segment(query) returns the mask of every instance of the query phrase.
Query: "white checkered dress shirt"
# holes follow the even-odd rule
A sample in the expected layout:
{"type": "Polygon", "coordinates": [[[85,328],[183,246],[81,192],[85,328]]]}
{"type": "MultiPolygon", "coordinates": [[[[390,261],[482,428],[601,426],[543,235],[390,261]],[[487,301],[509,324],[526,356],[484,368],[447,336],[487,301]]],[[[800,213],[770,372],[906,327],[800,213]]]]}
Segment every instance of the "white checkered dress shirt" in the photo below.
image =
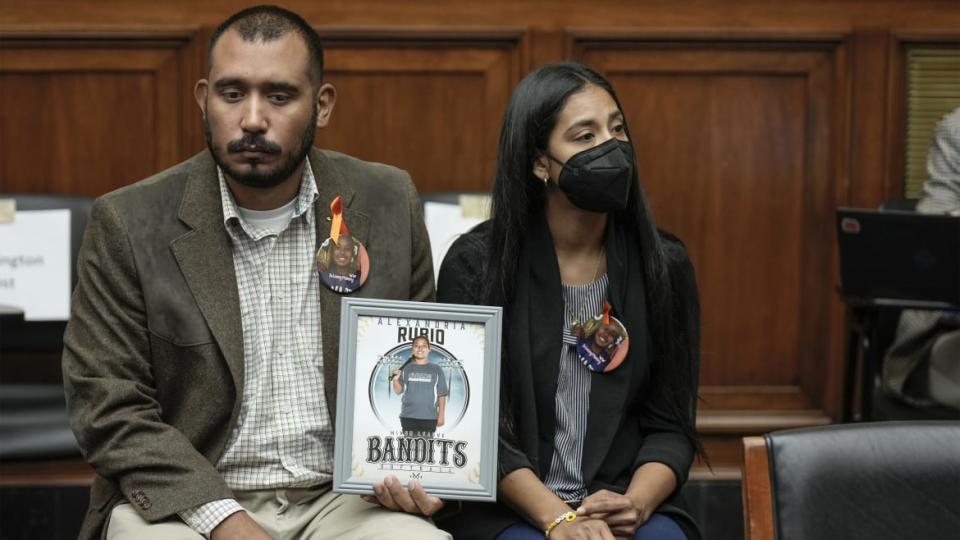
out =
{"type": "Polygon", "coordinates": [[[957,108],[940,120],[936,127],[933,142],[928,154],[927,165],[928,178],[923,187],[923,195],[916,210],[925,213],[949,213],[960,216],[960,108],[957,108]]]}
{"type": "MultiPolygon", "coordinates": [[[[314,205],[318,193],[311,166],[307,163],[291,221],[279,234],[258,228],[243,220],[222,174],[218,169],[225,226],[231,238],[242,320],[245,379],[239,416],[217,467],[229,487],[236,490],[251,490],[314,486],[331,481],[333,453],[333,428],[323,391],[323,373],[318,293],[319,281],[314,260],[316,237],[314,205]]],[[[207,535],[224,519],[242,508],[236,500],[226,499],[208,503],[179,514],[186,523],[201,534],[207,535]]]]}

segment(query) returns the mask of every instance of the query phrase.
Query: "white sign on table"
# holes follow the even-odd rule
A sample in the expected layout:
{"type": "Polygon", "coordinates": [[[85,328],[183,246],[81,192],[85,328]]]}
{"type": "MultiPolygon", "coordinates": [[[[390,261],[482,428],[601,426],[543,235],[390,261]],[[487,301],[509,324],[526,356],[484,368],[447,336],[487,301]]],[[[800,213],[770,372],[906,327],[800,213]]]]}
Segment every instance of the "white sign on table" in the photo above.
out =
{"type": "Polygon", "coordinates": [[[70,245],[70,209],[17,211],[12,222],[0,223],[0,304],[24,310],[24,320],[37,321],[67,320],[69,315],[71,264],[70,245]]]}
{"type": "Polygon", "coordinates": [[[435,277],[439,277],[439,269],[446,253],[454,241],[462,234],[489,218],[490,206],[490,200],[489,195],[465,194],[459,196],[459,202],[454,204],[429,201],[424,204],[424,216],[426,225],[431,242],[431,247],[435,277]]]}

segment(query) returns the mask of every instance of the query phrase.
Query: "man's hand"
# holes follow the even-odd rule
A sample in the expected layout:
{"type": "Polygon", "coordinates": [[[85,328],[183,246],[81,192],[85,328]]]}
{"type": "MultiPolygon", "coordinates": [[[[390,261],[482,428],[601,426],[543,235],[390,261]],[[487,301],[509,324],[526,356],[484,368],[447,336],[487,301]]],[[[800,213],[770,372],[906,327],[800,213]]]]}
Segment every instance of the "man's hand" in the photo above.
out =
{"type": "Polygon", "coordinates": [[[391,377],[391,381],[396,380],[401,374],[401,370],[398,369],[393,371],[391,377]]]}
{"type": "Polygon", "coordinates": [[[609,527],[614,536],[618,538],[631,538],[638,527],[649,519],[650,511],[644,508],[640,508],[627,496],[606,490],[600,490],[585,498],[577,511],[578,516],[591,517],[603,520],[609,527]]]}
{"type": "Polygon", "coordinates": [[[600,519],[591,518],[578,515],[577,519],[571,522],[561,522],[551,531],[550,540],[614,540],[615,537],[607,523],[600,519]]]}
{"type": "Polygon", "coordinates": [[[232,514],[215,527],[212,531],[210,536],[211,540],[274,540],[244,511],[240,511],[232,514]]]}
{"type": "Polygon", "coordinates": [[[375,496],[362,496],[368,502],[380,504],[388,509],[427,516],[431,516],[444,506],[443,501],[434,496],[428,495],[420,484],[416,480],[411,480],[408,487],[404,487],[394,475],[388,475],[382,483],[377,483],[373,485],[375,496]]]}
{"type": "Polygon", "coordinates": [[[439,414],[437,418],[437,427],[442,427],[445,423],[443,414],[439,414]]]}

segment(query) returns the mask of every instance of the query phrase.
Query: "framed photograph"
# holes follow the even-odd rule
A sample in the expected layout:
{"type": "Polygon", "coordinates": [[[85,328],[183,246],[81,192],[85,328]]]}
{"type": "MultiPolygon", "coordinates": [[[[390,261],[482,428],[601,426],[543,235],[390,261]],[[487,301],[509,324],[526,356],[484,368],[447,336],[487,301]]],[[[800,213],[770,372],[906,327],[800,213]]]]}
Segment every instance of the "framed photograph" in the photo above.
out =
{"type": "Polygon", "coordinates": [[[446,499],[493,501],[496,495],[502,307],[495,307],[349,298],[342,300],[333,490],[342,493],[373,494],[372,485],[392,474],[404,484],[417,479],[428,493],[446,499]]]}

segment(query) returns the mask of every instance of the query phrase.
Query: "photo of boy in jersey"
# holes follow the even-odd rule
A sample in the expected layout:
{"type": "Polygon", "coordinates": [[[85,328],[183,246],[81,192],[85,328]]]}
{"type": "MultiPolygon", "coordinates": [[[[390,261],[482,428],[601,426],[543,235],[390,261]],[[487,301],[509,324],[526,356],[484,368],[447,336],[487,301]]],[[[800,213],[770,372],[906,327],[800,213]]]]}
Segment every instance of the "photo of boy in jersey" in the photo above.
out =
{"type": "Polygon", "coordinates": [[[446,378],[441,367],[429,362],[430,344],[426,336],[417,336],[412,343],[412,358],[401,368],[393,371],[391,378],[392,388],[396,394],[403,394],[401,405],[400,419],[402,429],[405,434],[415,436],[432,437],[437,428],[444,425],[445,406],[449,390],[446,378]]]}

